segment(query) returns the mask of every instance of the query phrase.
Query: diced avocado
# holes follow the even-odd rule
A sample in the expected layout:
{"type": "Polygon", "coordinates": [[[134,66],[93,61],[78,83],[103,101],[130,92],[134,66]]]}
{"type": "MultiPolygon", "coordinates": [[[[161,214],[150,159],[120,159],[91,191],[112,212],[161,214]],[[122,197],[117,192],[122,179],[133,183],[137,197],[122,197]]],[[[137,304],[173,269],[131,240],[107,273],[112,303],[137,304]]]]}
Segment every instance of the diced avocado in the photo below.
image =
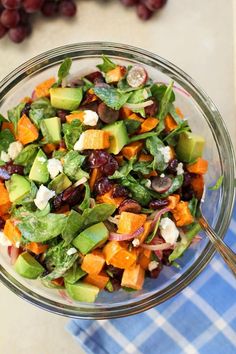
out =
{"type": "Polygon", "coordinates": [[[67,271],[64,277],[65,282],[72,284],[76,283],[77,281],[87,274],[85,271],[84,271],[79,267],[74,270],[73,268],[72,268],[67,271]]]}
{"type": "Polygon", "coordinates": [[[36,156],[30,171],[29,175],[29,179],[39,183],[45,183],[47,182],[49,178],[49,174],[47,166],[47,157],[43,151],[41,150],[39,150],[36,156]]]}
{"type": "Polygon", "coordinates": [[[73,240],[73,244],[82,254],[86,254],[97,247],[104,243],[107,240],[109,232],[104,223],[101,222],[96,224],[89,227],[83,231],[73,240]]]}
{"type": "Polygon", "coordinates": [[[31,187],[30,183],[26,178],[22,176],[17,174],[13,174],[10,180],[6,182],[6,186],[9,193],[9,198],[12,203],[13,201],[13,203],[22,198],[30,192],[31,187]]]}
{"type": "Polygon", "coordinates": [[[118,121],[114,123],[106,126],[102,129],[109,132],[110,134],[110,146],[108,150],[108,152],[115,154],[118,154],[121,150],[128,142],[129,138],[128,137],[126,126],[125,127],[124,121],[118,121]]]}
{"type": "Polygon", "coordinates": [[[82,282],[78,282],[74,284],[71,284],[66,282],[65,284],[67,292],[72,299],[83,302],[87,302],[91,303],[94,302],[99,292],[99,288],[93,285],[84,283],[82,282]]]}
{"type": "Polygon", "coordinates": [[[44,271],[44,267],[37,261],[35,259],[32,255],[27,252],[22,252],[18,257],[14,265],[14,268],[17,273],[26,278],[31,279],[35,279],[39,277],[44,271]]]}
{"type": "Polygon", "coordinates": [[[56,108],[60,109],[71,110],[69,111],[75,110],[77,109],[81,102],[83,97],[83,93],[82,88],[52,88],[51,87],[50,92],[51,105],[56,108]]]}
{"type": "Polygon", "coordinates": [[[197,159],[197,158],[202,156],[203,150],[204,149],[205,141],[203,137],[192,133],[190,132],[184,132],[180,134],[176,149],[176,151],[178,159],[184,162],[188,163],[192,162],[197,159]]]}
{"type": "Polygon", "coordinates": [[[57,195],[61,193],[66,189],[71,186],[72,183],[67,176],[63,173],[62,173],[57,176],[49,183],[48,188],[55,191],[57,195]]]}
{"type": "Polygon", "coordinates": [[[49,143],[56,143],[60,142],[61,138],[61,122],[60,118],[56,117],[52,117],[52,118],[43,119],[41,123],[41,127],[42,133],[49,143]]]}

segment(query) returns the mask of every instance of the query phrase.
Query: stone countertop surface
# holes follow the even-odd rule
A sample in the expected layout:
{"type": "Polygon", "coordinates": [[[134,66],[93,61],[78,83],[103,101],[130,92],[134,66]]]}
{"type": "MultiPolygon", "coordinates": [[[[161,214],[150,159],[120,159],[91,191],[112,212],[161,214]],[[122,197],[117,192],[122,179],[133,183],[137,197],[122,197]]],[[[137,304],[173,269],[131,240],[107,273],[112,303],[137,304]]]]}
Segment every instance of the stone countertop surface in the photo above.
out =
{"type": "MultiPolygon", "coordinates": [[[[232,37],[236,30],[233,26],[233,14],[236,10],[235,0],[229,0],[222,5],[222,0],[183,0],[179,1],[169,0],[165,8],[149,21],[145,23],[138,20],[133,9],[125,9],[120,5],[118,0],[107,1],[105,6],[102,1],[88,0],[79,0],[78,5],[78,13],[75,19],[65,20],[60,18],[49,21],[45,19],[36,18],[33,33],[30,38],[21,44],[15,45],[6,38],[0,41],[0,80],[24,61],[42,52],[61,45],[87,41],[111,41],[134,45],[151,51],[173,62],[196,80],[205,90],[216,104],[224,119],[236,148],[235,100],[236,84],[234,73],[234,56],[236,59],[236,39],[232,37]]],[[[5,354],[77,354],[84,352],[63,328],[69,319],[45,312],[29,304],[12,293],[2,285],[0,285],[0,312],[1,316],[0,353],[5,354]]]]}

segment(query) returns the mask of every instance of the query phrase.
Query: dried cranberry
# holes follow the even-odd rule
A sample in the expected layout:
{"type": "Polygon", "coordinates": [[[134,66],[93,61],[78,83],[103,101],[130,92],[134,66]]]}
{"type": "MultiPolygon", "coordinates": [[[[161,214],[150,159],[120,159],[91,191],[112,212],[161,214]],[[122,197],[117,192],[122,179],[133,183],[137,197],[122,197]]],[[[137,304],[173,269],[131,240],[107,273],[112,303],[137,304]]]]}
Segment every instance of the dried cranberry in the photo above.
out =
{"type": "Polygon", "coordinates": [[[167,169],[168,167],[168,172],[175,174],[176,172],[176,171],[178,164],[178,160],[176,159],[172,159],[169,163],[167,169]]]}
{"type": "Polygon", "coordinates": [[[127,189],[124,187],[120,185],[116,185],[113,190],[112,195],[114,198],[123,197],[127,197],[129,193],[127,189]]]}
{"type": "Polygon", "coordinates": [[[123,273],[123,269],[118,268],[111,265],[107,265],[106,270],[110,273],[112,274],[114,279],[121,280],[123,273]]]}
{"type": "Polygon", "coordinates": [[[152,209],[156,210],[157,209],[167,206],[169,202],[167,199],[155,199],[157,200],[152,200],[149,204],[149,208],[152,209]]]}
{"type": "Polygon", "coordinates": [[[156,101],[154,100],[156,99],[151,98],[149,98],[153,100],[153,104],[149,105],[150,106],[145,107],[145,111],[146,117],[155,117],[157,113],[158,109],[158,105],[156,101]]]}
{"type": "Polygon", "coordinates": [[[8,162],[5,167],[7,172],[11,175],[14,174],[24,175],[24,166],[20,165],[12,164],[12,162],[8,162]]]}
{"type": "Polygon", "coordinates": [[[62,193],[62,201],[65,203],[69,204],[71,207],[74,206],[80,202],[81,200],[82,195],[80,191],[80,187],[75,188],[72,186],[68,188],[62,193]]]}
{"type": "Polygon", "coordinates": [[[0,217],[0,229],[3,229],[5,224],[5,220],[0,217]]]}
{"type": "Polygon", "coordinates": [[[31,104],[30,103],[26,103],[24,107],[21,112],[21,116],[25,114],[27,116],[29,116],[29,112],[31,108],[31,104]]]}
{"type": "Polygon", "coordinates": [[[100,195],[102,195],[110,191],[113,187],[113,183],[106,177],[102,177],[95,183],[94,190],[95,194],[100,195]]]}
{"type": "Polygon", "coordinates": [[[181,199],[185,201],[188,201],[192,199],[194,195],[194,192],[191,186],[190,185],[184,188],[182,188],[182,197],[181,199]]]}
{"type": "Polygon", "coordinates": [[[118,291],[121,287],[121,281],[118,280],[113,278],[110,278],[110,281],[112,285],[113,289],[113,291],[118,291]]]}
{"type": "Polygon", "coordinates": [[[62,198],[62,194],[58,195],[52,200],[52,203],[53,209],[58,210],[56,209],[60,209],[63,204],[62,198]]]}
{"type": "Polygon", "coordinates": [[[148,273],[148,276],[154,279],[158,277],[162,269],[162,266],[160,262],[158,266],[158,267],[154,269],[148,273]]]}
{"type": "Polygon", "coordinates": [[[126,199],[120,204],[119,209],[118,208],[119,213],[124,212],[139,213],[141,212],[141,205],[137,202],[134,200],[130,199],[126,199]]]}
{"type": "Polygon", "coordinates": [[[119,166],[119,165],[117,161],[113,156],[109,155],[107,163],[105,164],[101,167],[101,171],[103,175],[108,176],[113,175],[116,170],[118,170],[119,166]]]}
{"type": "Polygon", "coordinates": [[[101,72],[99,71],[95,71],[97,72],[93,72],[85,76],[85,78],[94,84],[101,83],[105,82],[104,78],[101,72]]]}
{"type": "Polygon", "coordinates": [[[102,166],[107,163],[109,158],[109,154],[107,152],[100,150],[93,150],[89,156],[88,160],[90,168],[98,168],[102,166]]]}
{"type": "Polygon", "coordinates": [[[184,179],[183,184],[184,188],[185,186],[189,186],[191,183],[192,177],[190,173],[186,172],[184,174],[184,179]]]}
{"type": "Polygon", "coordinates": [[[169,249],[161,251],[163,252],[162,263],[165,265],[170,265],[169,258],[170,254],[174,251],[172,249],[169,249]]]}
{"type": "Polygon", "coordinates": [[[66,121],[66,116],[69,115],[69,112],[65,110],[59,109],[61,110],[57,110],[57,117],[59,117],[62,123],[65,123],[66,121]]]}

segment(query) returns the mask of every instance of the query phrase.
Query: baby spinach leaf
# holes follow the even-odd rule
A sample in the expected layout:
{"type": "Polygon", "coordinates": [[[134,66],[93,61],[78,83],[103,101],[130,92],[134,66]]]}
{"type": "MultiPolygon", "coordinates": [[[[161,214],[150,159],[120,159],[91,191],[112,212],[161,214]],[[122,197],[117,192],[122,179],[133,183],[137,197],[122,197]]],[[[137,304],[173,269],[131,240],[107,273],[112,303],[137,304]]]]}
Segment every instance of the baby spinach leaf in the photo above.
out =
{"type": "Polygon", "coordinates": [[[176,111],[175,107],[173,103],[170,103],[169,106],[169,112],[172,117],[178,125],[182,123],[183,121],[184,120],[180,118],[180,117],[176,112],[176,111]]]}
{"type": "Polygon", "coordinates": [[[82,229],[83,221],[84,220],[81,214],[80,214],[74,210],[71,210],[70,213],[67,218],[66,222],[62,231],[62,237],[64,240],[66,244],[67,244],[71,243],[74,238],[79,232],[82,229]]]}
{"type": "Polygon", "coordinates": [[[15,139],[13,135],[10,131],[9,129],[6,129],[0,132],[0,154],[3,151],[7,151],[10,144],[15,141],[15,139]]]}
{"type": "MultiPolygon", "coordinates": [[[[162,100],[166,92],[167,88],[168,87],[164,84],[153,84],[151,87],[151,93],[154,98],[159,102],[162,100]]],[[[169,102],[171,103],[171,102],[175,101],[175,95],[173,91],[172,89],[172,91],[169,102]]]]}
{"type": "Polygon", "coordinates": [[[32,102],[30,111],[29,112],[29,117],[38,128],[40,127],[40,123],[42,119],[54,117],[56,115],[56,111],[55,108],[52,107],[49,99],[45,97],[37,99],[33,102],[32,102]]]}
{"type": "Polygon", "coordinates": [[[88,183],[85,183],[85,193],[84,198],[82,202],[79,207],[79,209],[83,211],[88,208],[89,208],[90,202],[90,188],[88,183]]]}
{"type": "Polygon", "coordinates": [[[188,207],[193,217],[195,217],[197,212],[198,204],[198,199],[194,197],[189,201],[188,206],[188,207]]]}
{"type": "Polygon", "coordinates": [[[134,142],[139,140],[143,140],[148,138],[151,137],[155,136],[158,134],[155,132],[148,132],[146,133],[145,133],[133,136],[129,139],[129,142],[134,142]]]}
{"type": "Polygon", "coordinates": [[[71,150],[72,150],[75,144],[83,131],[83,127],[82,122],[78,121],[80,120],[75,120],[70,123],[71,124],[66,123],[62,125],[62,127],[64,135],[65,143],[68,149],[71,150]]]}
{"type": "Polygon", "coordinates": [[[103,72],[106,73],[111,70],[116,68],[117,65],[108,58],[107,56],[103,55],[102,57],[103,63],[98,65],[97,66],[98,69],[103,72]]]}
{"type": "Polygon", "coordinates": [[[107,106],[112,108],[116,110],[118,110],[126,103],[129,98],[131,94],[132,93],[122,93],[117,90],[117,89],[110,86],[106,87],[96,87],[94,88],[94,92],[107,106]]]}
{"type": "Polygon", "coordinates": [[[24,238],[32,242],[43,242],[54,238],[61,234],[66,222],[67,217],[63,214],[58,214],[50,213],[43,217],[38,217],[33,213],[29,213],[19,222],[18,226],[24,238]]]}
{"type": "Polygon", "coordinates": [[[79,152],[75,151],[70,151],[65,155],[64,160],[64,164],[63,166],[64,172],[70,179],[74,180],[78,180],[82,178],[82,177],[86,177],[89,178],[89,174],[87,172],[83,171],[81,167],[83,163],[86,158],[86,156],[80,155],[79,152]]]}
{"type": "Polygon", "coordinates": [[[169,110],[169,104],[172,102],[173,98],[173,86],[174,82],[172,80],[171,82],[168,87],[167,87],[163,96],[160,102],[160,108],[158,114],[159,123],[157,126],[156,131],[159,135],[165,128],[164,120],[169,110]]]}
{"type": "Polygon", "coordinates": [[[153,163],[151,162],[139,161],[135,163],[133,167],[133,171],[135,172],[139,172],[143,174],[144,175],[149,174],[152,170],[153,172],[153,163]]]}
{"type": "Polygon", "coordinates": [[[82,215],[84,220],[83,223],[83,229],[84,229],[94,224],[105,221],[108,217],[112,215],[116,209],[117,208],[113,205],[103,203],[105,204],[98,204],[93,208],[85,209],[82,215]]]}
{"type": "Polygon", "coordinates": [[[21,113],[24,107],[25,107],[25,103],[22,102],[7,112],[8,116],[8,120],[13,123],[14,127],[14,131],[17,132],[17,126],[18,122],[21,117],[21,113]]]}
{"type": "Polygon", "coordinates": [[[178,135],[184,132],[186,132],[190,131],[190,128],[187,122],[188,121],[182,121],[179,125],[166,136],[163,140],[164,142],[165,140],[168,144],[169,145],[175,146],[177,143],[178,139],[178,135]]]}
{"type": "Polygon", "coordinates": [[[24,166],[30,165],[31,166],[36,156],[38,149],[38,145],[36,144],[30,144],[23,148],[23,150],[22,150],[14,161],[14,163],[24,166]]]}
{"type": "Polygon", "coordinates": [[[154,158],[152,163],[153,167],[153,171],[154,170],[164,171],[167,167],[168,164],[166,163],[164,159],[164,155],[161,153],[160,148],[166,147],[165,146],[161,140],[156,136],[152,136],[152,137],[147,138],[146,143],[146,147],[147,149],[154,158]]]}
{"type": "Polygon", "coordinates": [[[141,126],[141,122],[138,121],[133,119],[124,119],[124,123],[126,127],[128,134],[132,134],[136,132],[139,128],[141,126]]]}
{"type": "Polygon", "coordinates": [[[217,190],[221,187],[224,177],[222,174],[218,179],[214,185],[208,188],[210,190],[217,190]]]}
{"type": "Polygon", "coordinates": [[[126,176],[128,177],[122,179],[121,182],[122,185],[128,188],[132,195],[132,198],[136,200],[138,202],[143,206],[145,206],[150,202],[151,198],[151,196],[148,189],[141,185],[135,178],[130,175],[126,176]]]}
{"type": "Polygon", "coordinates": [[[151,96],[151,92],[149,88],[141,88],[143,89],[139,89],[133,92],[132,93],[129,98],[128,101],[128,103],[134,103],[134,104],[138,103],[143,102],[148,98],[151,96]]]}
{"type": "Polygon", "coordinates": [[[67,245],[62,241],[54,247],[50,247],[46,253],[45,261],[47,268],[52,270],[50,273],[43,277],[43,279],[48,280],[52,280],[60,277],[64,275],[66,271],[72,267],[74,263],[77,259],[79,255],[77,251],[75,254],[70,255],[66,254],[71,247],[71,245],[67,245]]]}
{"type": "Polygon", "coordinates": [[[188,232],[185,233],[185,239],[180,241],[181,242],[177,242],[176,246],[173,251],[170,255],[169,258],[169,262],[172,262],[178,258],[184,253],[191,243],[193,239],[201,230],[201,226],[197,223],[195,223],[188,232]]]}
{"type": "Polygon", "coordinates": [[[0,112],[0,127],[2,122],[7,122],[7,120],[0,112]]]}
{"type": "Polygon", "coordinates": [[[51,87],[57,87],[61,85],[62,81],[69,73],[72,63],[72,62],[71,58],[66,58],[61,64],[58,70],[58,78],[57,82],[51,87]]]}
{"type": "Polygon", "coordinates": [[[111,176],[109,176],[109,179],[117,179],[125,177],[131,172],[133,168],[133,164],[136,159],[136,157],[133,158],[132,158],[127,162],[125,162],[123,166],[118,170],[116,170],[114,174],[111,176]]]}

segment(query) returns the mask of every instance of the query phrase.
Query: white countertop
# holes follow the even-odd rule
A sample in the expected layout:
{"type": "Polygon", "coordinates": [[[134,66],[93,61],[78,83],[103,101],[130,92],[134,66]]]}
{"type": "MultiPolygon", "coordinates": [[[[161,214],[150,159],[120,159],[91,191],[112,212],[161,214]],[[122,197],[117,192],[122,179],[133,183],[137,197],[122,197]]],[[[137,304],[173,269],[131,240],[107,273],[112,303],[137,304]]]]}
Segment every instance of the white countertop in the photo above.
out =
{"type": "MultiPolygon", "coordinates": [[[[100,1],[84,0],[78,2],[79,10],[76,19],[70,20],[56,19],[52,21],[37,19],[33,34],[29,39],[22,44],[16,46],[6,39],[0,41],[0,79],[24,61],[41,52],[57,46],[71,43],[98,40],[111,41],[135,45],[151,51],[171,61],[184,70],[198,82],[210,96],[218,107],[227,125],[236,146],[235,102],[234,93],[234,67],[233,52],[236,48],[233,44],[233,0],[229,0],[222,5],[222,0],[169,0],[166,7],[150,21],[144,23],[137,19],[133,9],[128,10],[121,7],[117,0],[109,2],[106,6],[102,6],[100,1]]],[[[2,285],[0,285],[0,354],[78,354],[83,352],[78,345],[63,328],[69,319],[56,316],[45,312],[32,306],[18,298],[2,285]]]]}

